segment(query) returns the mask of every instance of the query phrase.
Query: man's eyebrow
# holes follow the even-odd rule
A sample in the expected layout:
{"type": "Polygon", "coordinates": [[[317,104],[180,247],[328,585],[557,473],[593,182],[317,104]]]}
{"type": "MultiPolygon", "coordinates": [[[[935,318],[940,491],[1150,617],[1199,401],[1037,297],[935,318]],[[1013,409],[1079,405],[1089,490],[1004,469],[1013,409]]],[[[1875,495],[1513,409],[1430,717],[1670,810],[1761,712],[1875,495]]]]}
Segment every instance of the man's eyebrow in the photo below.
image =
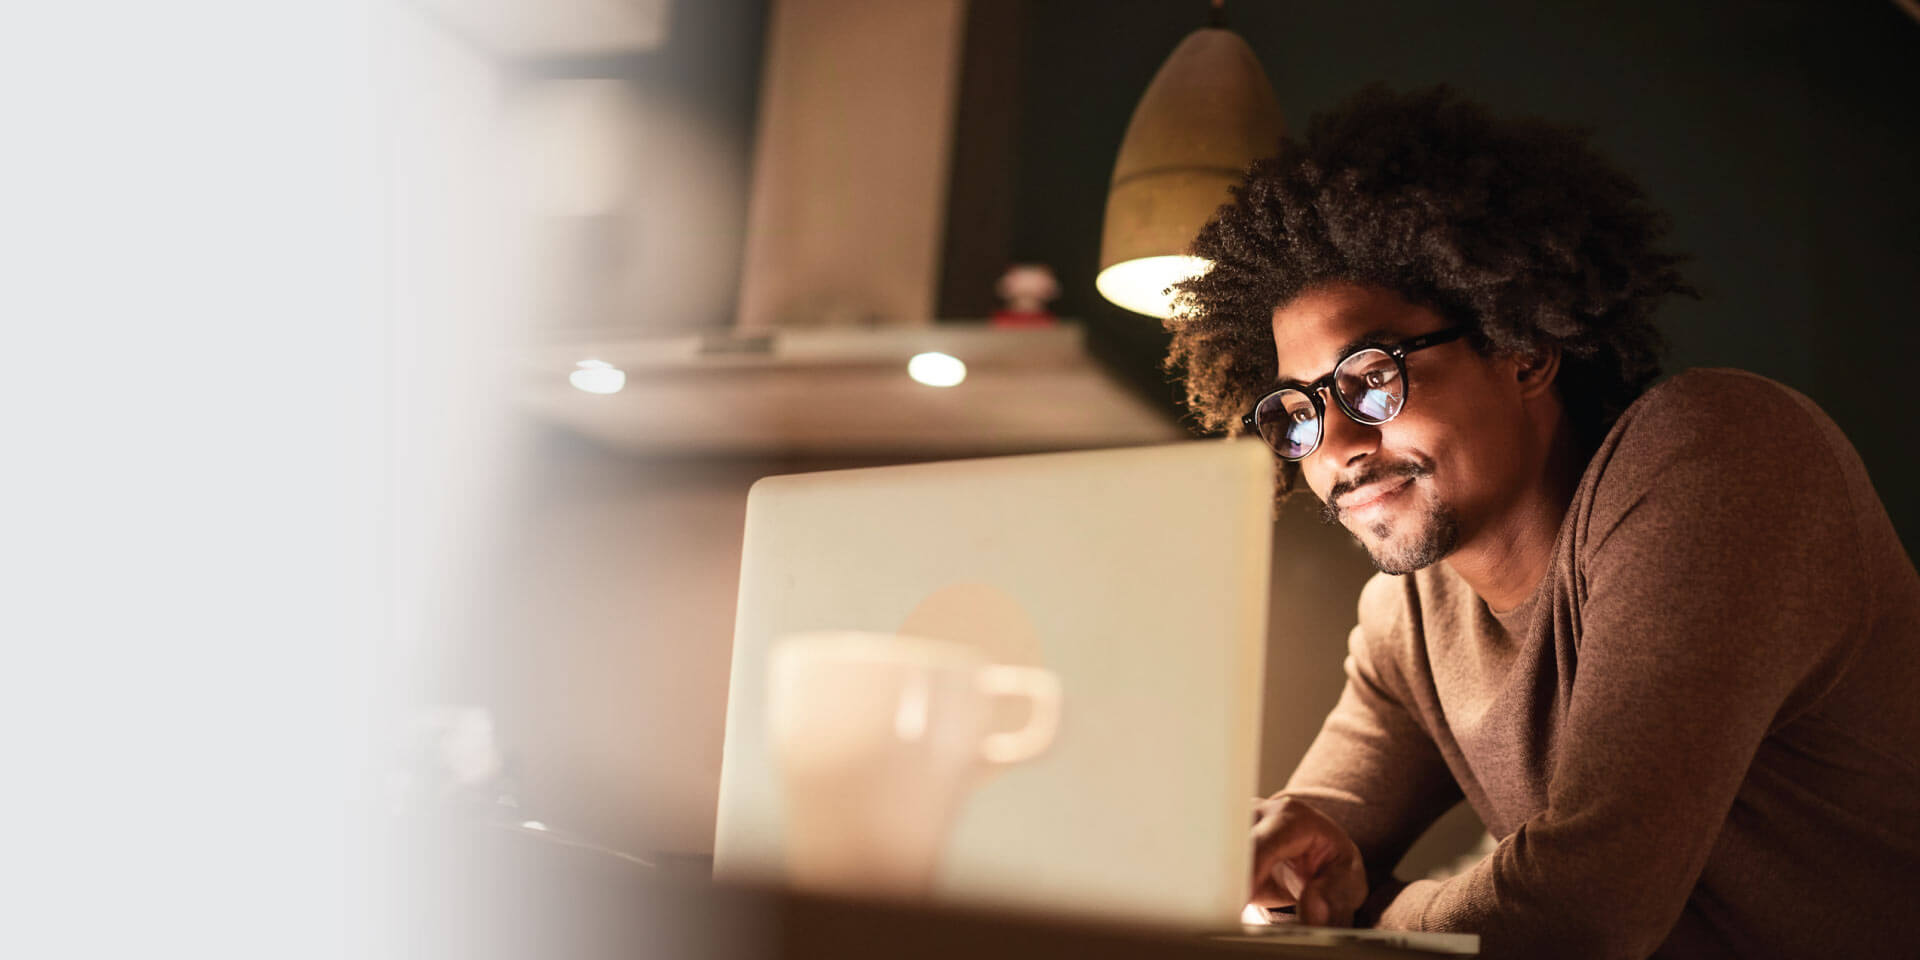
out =
{"type": "MultiPolygon", "coordinates": [[[[1401,338],[1394,331],[1383,328],[1377,328],[1365,332],[1347,341],[1336,351],[1335,356],[1342,358],[1362,348],[1382,346],[1396,342],[1401,338]]],[[[1308,381],[1282,377],[1277,383],[1284,386],[1304,387],[1308,381]]],[[[1317,376],[1332,372],[1330,370],[1320,372],[1317,376]]]]}

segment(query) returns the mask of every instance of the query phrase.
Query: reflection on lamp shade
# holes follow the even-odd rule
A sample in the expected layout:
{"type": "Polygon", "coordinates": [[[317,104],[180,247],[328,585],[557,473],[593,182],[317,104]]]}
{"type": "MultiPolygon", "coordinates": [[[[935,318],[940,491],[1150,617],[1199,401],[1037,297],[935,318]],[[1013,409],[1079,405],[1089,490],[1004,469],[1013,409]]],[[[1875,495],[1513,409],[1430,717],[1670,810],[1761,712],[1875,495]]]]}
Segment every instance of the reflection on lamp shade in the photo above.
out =
{"type": "Polygon", "coordinates": [[[1164,319],[1172,314],[1166,286],[1195,274],[1206,263],[1189,256],[1192,240],[1218,207],[1230,199],[1228,188],[1239,183],[1251,160],[1276,152],[1283,127],[1274,91],[1252,50],[1236,33],[1208,27],[1187,36],[1154,76],[1130,121],[1113,171],[1104,223],[1098,288],[1103,296],[1121,307],[1164,319]]]}
{"type": "Polygon", "coordinates": [[[1128,310],[1164,319],[1172,315],[1174,295],[1168,288],[1173,284],[1201,274],[1210,266],[1210,261],[1185,254],[1136,258],[1119,262],[1105,268],[1096,277],[1096,289],[1109,301],[1128,310]]]}

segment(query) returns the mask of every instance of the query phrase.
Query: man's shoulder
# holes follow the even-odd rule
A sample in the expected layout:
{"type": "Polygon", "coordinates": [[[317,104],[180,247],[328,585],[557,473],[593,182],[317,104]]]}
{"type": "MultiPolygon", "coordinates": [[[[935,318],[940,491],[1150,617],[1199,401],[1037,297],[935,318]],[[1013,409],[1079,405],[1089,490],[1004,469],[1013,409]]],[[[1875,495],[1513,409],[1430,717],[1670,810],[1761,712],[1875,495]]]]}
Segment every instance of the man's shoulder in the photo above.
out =
{"type": "Polygon", "coordinates": [[[1779,382],[1747,371],[1722,368],[1700,368],[1679,373],[1648,390],[1623,413],[1595,454],[1583,486],[1601,500],[1611,491],[1637,497],[1651,487],[1667,482],[1693,482],[1706,469],[1717,487],[1732,490],[1762,486],[1790,489],[1797,483],[1832,478],[1837,460],[1854,459],[1851,447],[1828,416],[1806,396],[1779,382]]]}
{"type": "Polygon", "coordinates": [[[1803,435],[1805,439],[1824,441],[1832,422],[1811,399],[1782,383],[1752,372],[1728,368],[1697,368],[1683,371],[1649,389],[1622,414],[1602,448],[1624,447],[1640,451],[1690,445],[1726,446],[1756,440],[1777,442],[1785,435],[1803,435]]]}
{"type": "Polygon", "coordinates": [[[1769,378],[1740,370],[1700,369],[1683,372],[1649,390],[1625,412],[1591,460],[1570,513],[1571,557],[1577,567],[1609,543],[1636,556],[1636,566],[1716,561],[1698,551],[1765,548],[1775,552],[1840,557],[1857,548],[1860,532],[1884,516],[1857,452],[1832,420],[1808,397],[1769,378]],[[1804,530],[1785,522],[1818,514],[1804,530]]]}

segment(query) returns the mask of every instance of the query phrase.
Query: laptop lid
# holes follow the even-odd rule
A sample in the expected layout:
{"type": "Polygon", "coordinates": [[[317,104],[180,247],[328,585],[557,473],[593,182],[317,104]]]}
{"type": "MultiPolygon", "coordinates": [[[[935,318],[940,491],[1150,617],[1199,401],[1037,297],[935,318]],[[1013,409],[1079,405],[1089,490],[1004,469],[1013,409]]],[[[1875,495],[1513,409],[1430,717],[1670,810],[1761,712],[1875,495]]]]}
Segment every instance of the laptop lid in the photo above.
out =
{"type": "Polygon", "coordinates": [[[783,845],[781,799],[766,731],[767,653],[776,638],[799,631],[845,629],[914,634],[975,645],[999,662],[1043,666],[1060,676],[1065,706],[1056,740],[1037,760],[995,772],[967,797],[943,853],[934,895],[943,901],[1214,929],[1238,923],[1249,865],[1249,803],[1256,790],[1270,551],[1274,458],[1258,441],[1195,441],[1167,446],[987,459],[767,478],[749,494],[717,820],[715,872],[721,879],[765,882],[779,877],[783,845]]]}

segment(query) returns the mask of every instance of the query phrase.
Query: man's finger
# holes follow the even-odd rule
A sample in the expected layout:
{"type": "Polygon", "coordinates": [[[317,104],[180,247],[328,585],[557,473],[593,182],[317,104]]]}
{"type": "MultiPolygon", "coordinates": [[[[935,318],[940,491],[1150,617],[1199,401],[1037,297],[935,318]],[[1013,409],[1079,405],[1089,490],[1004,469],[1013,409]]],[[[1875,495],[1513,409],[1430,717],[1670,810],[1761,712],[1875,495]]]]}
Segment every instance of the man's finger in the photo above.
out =
{"type": "Polygon", "coordinates": [[[1300,911],[1304,922],[1319,926],[1345,927],[1352,926],[1355,914],[1365,901],[1367,890],[1363,879],[1356,873],[1338,870],[1332,870],[1310,879],[1302,891],[1300,911]],[[1304,919],[1310,911],[1315,919],[1304,919]]]}
{"type": "MultiPolygon", "coordinates": [[[[1310,826],[1295,818],[1273,817],[1256,825],[1253,831],[1253,839],[1255,854],[1251,879],[1256,884],[1276,872],[1284,862],[1299,860],[1314,850],[1321,840],[1310,826]]],[[[1293,864],[1299,875],[1317,872],[1318,864],[1293,864]],[[1310,867],[1304,870],[1296,869],[1302,866],[1310,867]]]]}
{"type": "Polygon", "coordinates": [[[1314,926],[1328,926],[1329,909],[1325,900],[1313,885],[1309,884],[1307,888],[1302,891],[1297,912],[1303,924],[1314,926]]]}
{"type": "Polygon", "coordinates": [[[1252,885],[1253,891],[1249,901],[1259,906],[1272,907],[1292,906],[1297,903],[1296,892],[1302,885],[1298,875],[1283,861],[1266,873],[1256,877],[1252,885]]]}

